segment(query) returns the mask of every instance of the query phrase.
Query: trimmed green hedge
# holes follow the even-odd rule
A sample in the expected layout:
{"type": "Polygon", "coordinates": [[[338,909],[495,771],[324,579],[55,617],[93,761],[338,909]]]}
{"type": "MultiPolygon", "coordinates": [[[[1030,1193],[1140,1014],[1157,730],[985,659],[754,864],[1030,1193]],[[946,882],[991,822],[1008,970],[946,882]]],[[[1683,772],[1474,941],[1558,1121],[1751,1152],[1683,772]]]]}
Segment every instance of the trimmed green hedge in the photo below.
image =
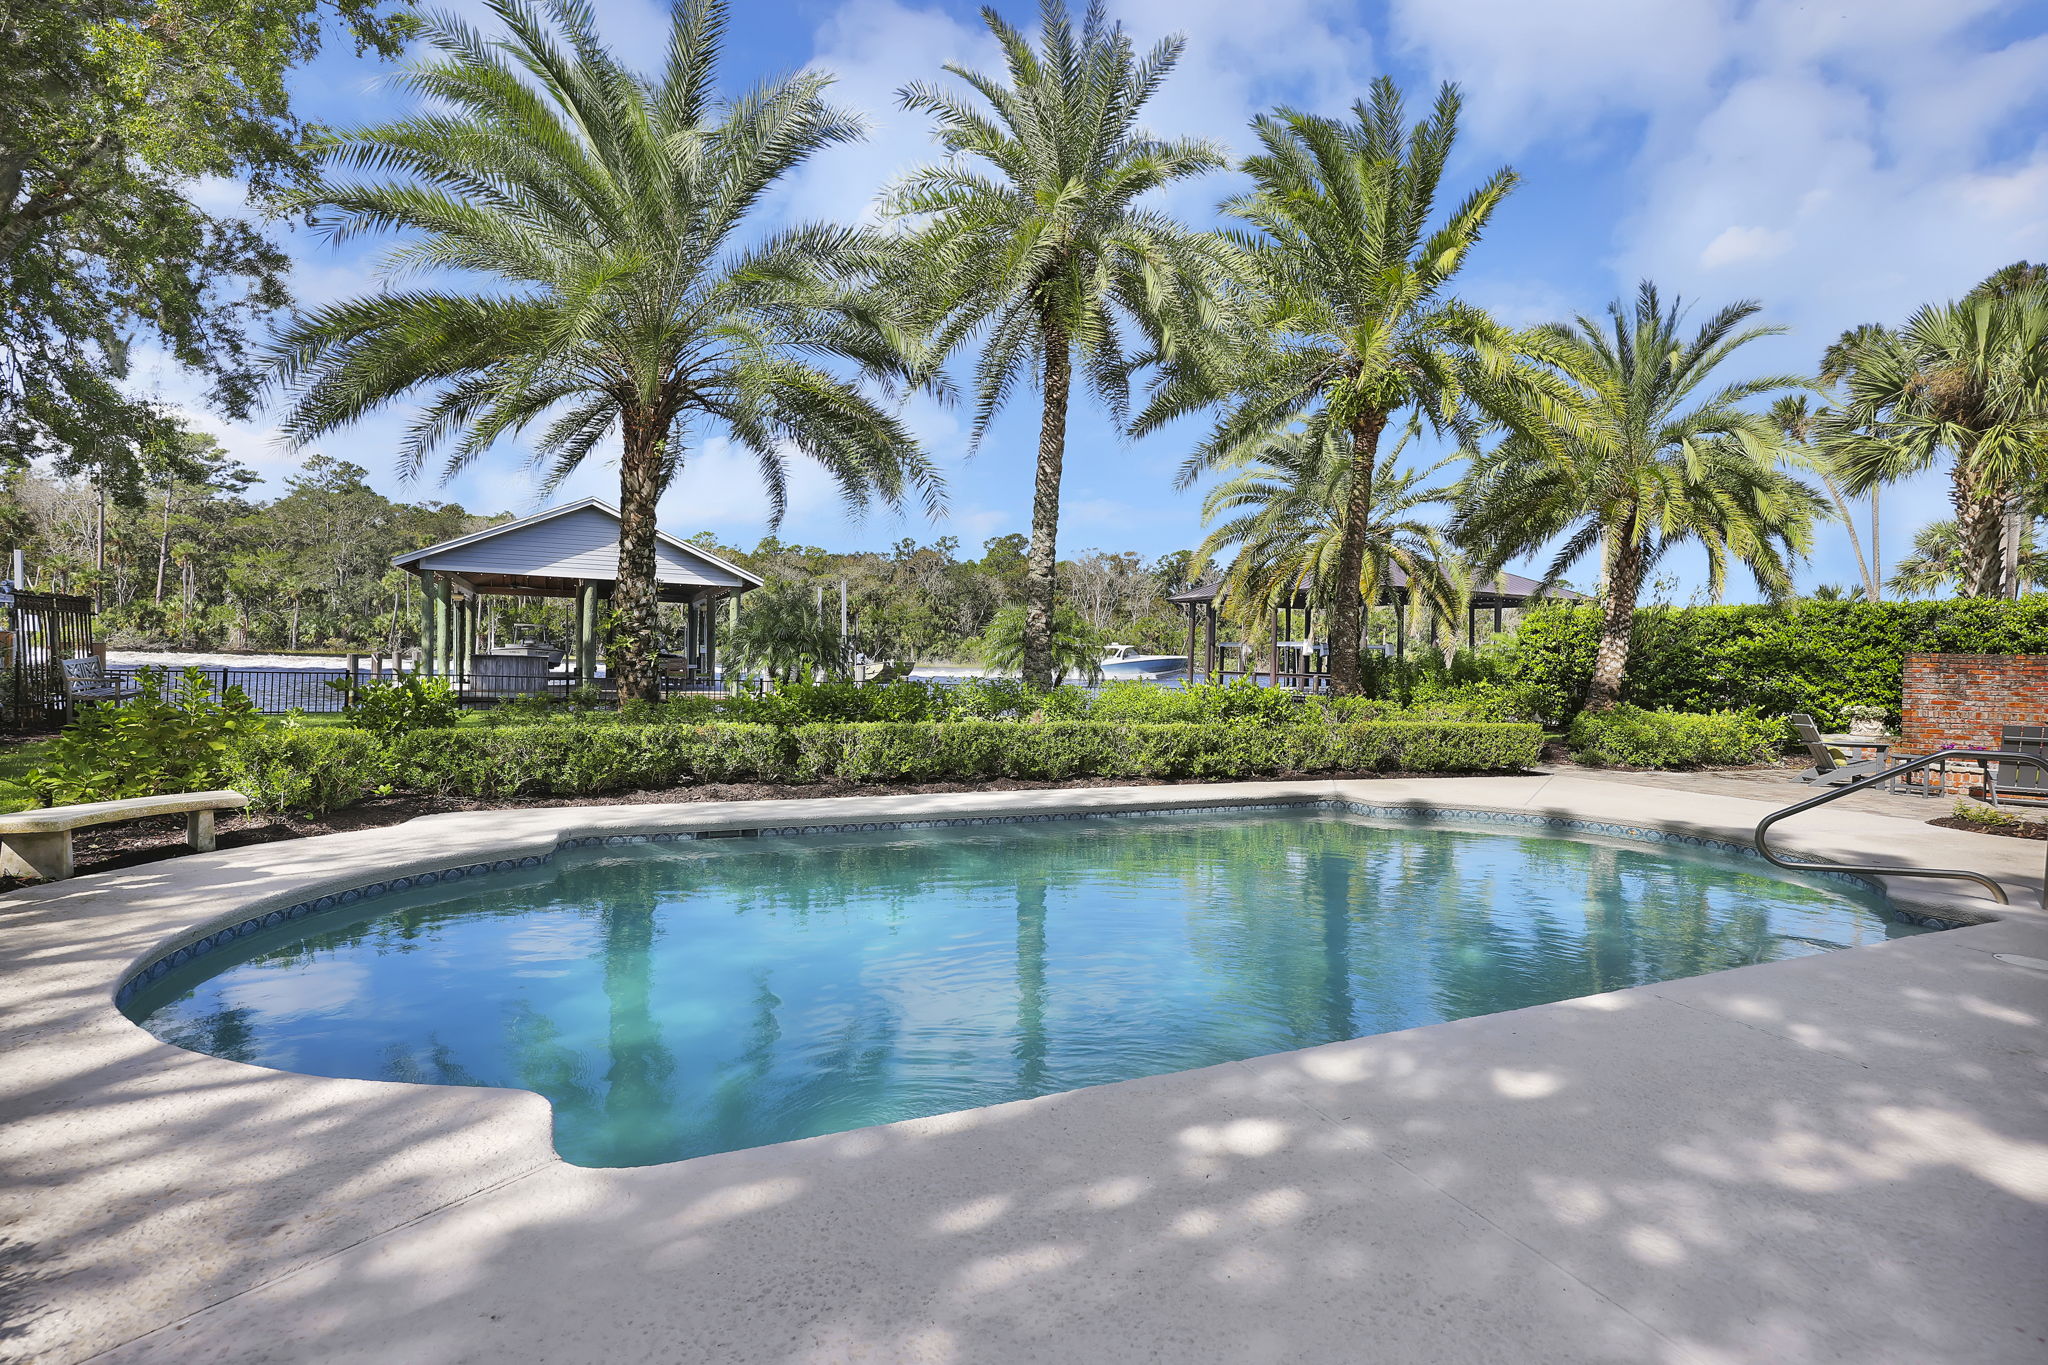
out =
{"type": "Polygon", "coordinates": [[[367,735],[346,730],[298,731],[240,762],[235,783],[261,807],[325,811],[385,788],[490,799],[532,795],[580,796],[708,782],[916,781],[988,778],[1055,780],[1082,777],[1224,778],[1321,771],[1492,772],[1532,765],[1540,758],[1541,730],[1529,724],[1387,721],[1276,726],[1241,723],[962,722],[748,725],[543,724],[422,730],[399,736],[381,748],[367,735]]]}
{"type": "MultiPolygon", "coordinates": [[[[2007,601],[1987,599],[1884,603],[1802,601],[1785,607],[1763,605],[1640,610],[1636,614],[1623,700],[1651,710],[1697,713],[1730,710],[1810,713],[1824,731],[1843,728],[1846,705],[1877,705],[1898,720],[1904,659],[1910,653],[2048,653],[2048,593],[2007,601]]],[[[1581,706],[1589,684],[1597,645],[1599,609],[1558,606],[1532,611],[1512,638],[1486,656],[1496,678],[1539,699],[1543,717],[1558,724],[1581,706]]]]}
{"type": "Polygon", "coordinates": [[[339,727],[276,729],[234,752],[228,761],[225,786],[248,796],[254,806],[263,809],[317,812],[341,808],[374,793],[383,782],[383,751],[376,738],[365,731],[339,727]]]}
{"type": "Polygon", "coordinates": [[[1624,704],[1599,713],[1582,713],[1571,722],[1570,744],[1578,760],[1593,765],[1618,765],[1647,768],[1688,768],[1761,762],[1775,755],[1788,737],[1783,720],[1742,712],[1695,714],[1650,711],[1624,704]]]}

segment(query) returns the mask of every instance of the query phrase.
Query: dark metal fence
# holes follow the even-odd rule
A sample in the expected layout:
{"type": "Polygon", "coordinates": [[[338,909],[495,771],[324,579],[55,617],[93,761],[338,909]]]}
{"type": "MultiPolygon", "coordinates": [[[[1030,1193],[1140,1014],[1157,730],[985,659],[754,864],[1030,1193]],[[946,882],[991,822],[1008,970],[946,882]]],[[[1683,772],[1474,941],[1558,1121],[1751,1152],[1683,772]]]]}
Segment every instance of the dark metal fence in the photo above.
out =
{"type": "Polygon", "coordinates": [[[12,728],[37,728],[62,722],[65,706],[61,663],[91,653],[93,606],[90,597],[16,592],[4,595],[7,638],[0,652],[0,723],[12,728]]]}
{"type": "MultiPolygon", "coordinates": [[[[230,686],[239,686],[258,710],[279,715],[295,709],[311,713],[338,712],[345,709],[345,692],[328,684],[348,678],[345,669],[280,669],[201,667],[193,669],[205,679],[215,697],[221,697],[230,686]]],[[[187,670],[182,667],[136,665],[109,667],[108,675],[132,680],[145,667],[157,667],[165,676],[166,692],[174,689],[187,670]]]]}
{"type": "MultiPolygon", "coordinates": [[[[352,676],[348,670],[331,668],[207,667],[197,669],[217,697],[231,686],[239,686],[258,710],[268,714],[284,714],[294,710],[312,714],[343,712],[348,706],[347,682],[364,683],[374,676],[369,668],[358,669],[352,676]]],[[[462,704],[483,707],[530,695],[546,695],[564,701],[580,689],[574,677],[551,675],[539,686],[506,687],[502,678],[451,676],[462,704]]],[[[662,696],[725,695],[737,689],[758,690],[759,682],[735,677],[715,682],[664,677],[661,684],[662,696]]],[[[955,675],[943,675],[911,680],[935,688],[956,688],[979,679],[955,675]]],[[[108,676],[130,679],[146,665],[122,665],[108,668],[108,676]]],[[[598,681],[598,700],[605,705],[616,702],[616,693],[603,678],[598,681]]],[[[186,669],[162,664],[167,688],[174,687],[186,669]]],[[[1156,686],[1180,686],[1180,675],[1154,681],[1156,686]]],[[[1281,674],[1282,685],[1292,684],[1291,674],[1281,674]]],[[[55,704],[55,715],[61,718],[61,694],[55,704]]],[[[1092,693],[1099,691],[1099,685],[1083,688],[1092,693]]]]}
{"type": "MultiPolygon", "coordinates": [[[[307,713],[337,713],[348,709],[350,679],[357,685],[372,680],[371,670],[268,668],[201,667],[197,669],[217,698],[231,686],[239,686],[258,711],[280,715],[295,710],[307,713]]],[[[488,706],[523,695],[546,695],[566,700],[578,685],[569,677],[548,677],[539,693],[532,689],[515,690],[496,685],[496,679],[473,679],[459,675],[450,677],[459,698],[465,705],[488,706]]],[[[720,684],[663,679],[662,695],[722,694],[726,689],[720,684]]],[[[108,675],[130,679],[147,665],[125,665],[108,668],[108,675]]],[[[167,691],[186,672],[183,667],[159,666],[166,675],[167,691]]],[[[602,701],[615,701],[615,693],[599,681],[599,696],[602,701]]]]}

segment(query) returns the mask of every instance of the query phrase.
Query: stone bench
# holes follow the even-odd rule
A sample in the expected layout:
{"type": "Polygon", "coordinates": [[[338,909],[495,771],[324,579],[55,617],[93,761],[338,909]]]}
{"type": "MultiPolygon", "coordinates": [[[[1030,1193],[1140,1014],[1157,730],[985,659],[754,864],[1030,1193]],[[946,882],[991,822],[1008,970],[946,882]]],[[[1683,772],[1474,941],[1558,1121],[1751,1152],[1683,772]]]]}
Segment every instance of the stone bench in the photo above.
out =
{"type": "Polygon", "coordinates": [[[170,814],[187,814],[188,843],[201,853],[215,849],[215,811],[246,808],[249,799],[239,792],[220,790],[195,793],[178,793],[0,814],[0,874],[60,881],[73,875],[72,832],[77,829],[170,814]]]}

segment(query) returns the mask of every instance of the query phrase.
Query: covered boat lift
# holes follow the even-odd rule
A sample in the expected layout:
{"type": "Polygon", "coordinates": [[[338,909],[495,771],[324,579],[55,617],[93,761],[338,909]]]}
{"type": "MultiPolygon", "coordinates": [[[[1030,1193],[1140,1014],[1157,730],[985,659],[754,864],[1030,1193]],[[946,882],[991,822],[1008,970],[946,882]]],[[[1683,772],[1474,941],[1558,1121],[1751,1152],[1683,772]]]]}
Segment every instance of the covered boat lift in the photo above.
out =
{"type": "MultiPolygon", "coordinates": [[[[1271,684],[1308,688],[1326,686],[1327,661],[1311,648],[1316,615],[1306,588],[1298,588],[1289,600],[1272,605],[1273,625],[1265,670],[1255,669],[1243,658],[1235,670],[1220,667],[1222,651],[1241,647],[1218,643],[1219,607],[1225,593],[1219,580],[1167,595],[1188,617],[1189,681],[1195,680],[1197,660],[1202,662],[1201,676],[1211,679],[1266,673],[1271,684]],[[1290,639],[1299,627],[1299,639],[1290,639]]],[[[1524,610],[1536,602],[1584,602],[1584,596],[1558,587],[1545,593],[1537,580],[1503,572],[1473,587],[1467,602],[1465,632],[1468,645],[1476,647],[1481,614],[1491,612],[1493,634],[1502,633],[1508,610],[1524,610]]],[[[1393,650],[1397,658],[1404,655],[1413,595],[1406,572],[1394,566],[1376,604],[1394,608],[1397,622],[1393,650]]]]}

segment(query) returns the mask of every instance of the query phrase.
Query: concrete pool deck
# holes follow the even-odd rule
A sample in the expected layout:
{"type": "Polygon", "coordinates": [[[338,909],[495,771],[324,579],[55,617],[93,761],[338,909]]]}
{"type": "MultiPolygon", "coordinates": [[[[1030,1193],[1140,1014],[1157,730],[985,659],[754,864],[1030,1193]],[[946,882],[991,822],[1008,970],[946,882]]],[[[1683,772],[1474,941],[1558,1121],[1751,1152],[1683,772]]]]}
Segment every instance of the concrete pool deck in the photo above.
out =
{"type": "Polygon", "coordinates": [[[2036,1362],[2048,1354],[2048,974],[1997,956],[2048,957],[2041,846],[1827,808],[1787,825],[1781,844],[1828,858],[1971,867],[1998,877],[2018,904],[2001,909],[1960,883],[1901,883],[1899,901],[1995,923],[929,1119],[652,1167],[593,1171],[555,1158],[546,1101],[528,1093],[321,1079],[246,1066],[162,1045],[112,1006],[121,978],[182,931],[328,890],[583,833],[1314,799],[1522,812],[1670,828],[1740,843],[1769,804],[1619,783],[1543,776],[1144,787],[742,804],[571,808],[435,816],[391,828],[178,859],[0,897],[0,1357],[43,1362],[1220,1361],[2036,1362]]]}

